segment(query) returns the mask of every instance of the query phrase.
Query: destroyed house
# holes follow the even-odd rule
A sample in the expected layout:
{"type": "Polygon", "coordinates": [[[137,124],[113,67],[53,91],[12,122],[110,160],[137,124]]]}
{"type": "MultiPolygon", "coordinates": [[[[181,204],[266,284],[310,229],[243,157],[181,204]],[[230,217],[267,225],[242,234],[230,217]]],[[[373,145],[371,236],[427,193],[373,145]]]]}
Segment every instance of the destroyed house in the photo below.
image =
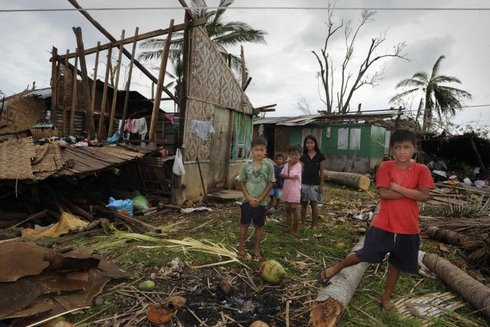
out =
{"type": "Polygon", "coordinates": [[[326,169],[335,171],[365,173],[373,170],[383,159],[388,150],[389,145],[390,131],[376,123],[375,120],[393,118],[400,114],[395,110],[388,110],[385,112],[337,115],[311,115],[292,117],[265,117],[254,121],[254,135],[261,135],[269,139],[268,153],[271,158],[277,153],[287,153],[287,147],[291,144],[299,144],[303,146],[304,137],[308,135],[316,136],[320,148],[326,157],[326,169]]]}

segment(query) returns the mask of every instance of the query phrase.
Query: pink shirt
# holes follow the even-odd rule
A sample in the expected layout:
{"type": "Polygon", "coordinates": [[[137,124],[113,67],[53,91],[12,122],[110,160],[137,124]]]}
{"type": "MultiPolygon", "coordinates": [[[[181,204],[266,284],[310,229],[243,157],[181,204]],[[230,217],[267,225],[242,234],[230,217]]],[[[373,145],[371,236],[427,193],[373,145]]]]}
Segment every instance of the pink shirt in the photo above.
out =
{"type": "Polygon", "coordinates": [[[302,167],[301,163],[298,162],[289,168],[289,163],[286,163],[280,174],[286,175],[290,177],[298,176],[298,179],[284,179],[282,198],[283,201],[291,203],[300,203],[301,193],[301,187],[302,167]]]}

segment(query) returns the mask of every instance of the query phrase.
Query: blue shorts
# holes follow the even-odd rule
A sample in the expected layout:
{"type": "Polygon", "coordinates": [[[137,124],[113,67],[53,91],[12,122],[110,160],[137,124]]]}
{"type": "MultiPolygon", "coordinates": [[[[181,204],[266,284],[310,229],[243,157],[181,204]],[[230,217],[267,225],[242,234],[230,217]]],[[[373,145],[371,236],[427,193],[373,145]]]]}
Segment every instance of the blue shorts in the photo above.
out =
{"type": "Polygon", "coordinates": [[[240,223],[243,225],[249,225],[253,221],[254,225],[260,227],[264,226],[265,222],[265,218],[267,213],[265,206],[261,205],[252,208],[248,202],[243,202],[241,206],[241,216],[240,223]]]}
{"type": "Polygon", "coordinates": [[[418,273],[418,255],[420,243],[420,238],[418,234],[399,234],[386,231],[377,227],[371,226],[368,230],[365,236],[363,248],[359,249],[356,253],[361,262],[376,263],[381,263],[387,253],[391,253],[387,261],[401,271],[416,274],[418,273]]]}
{"type": "Polygon", "coordinates": [[[280,188],[272,188],[269,193],[269,196],[276,198],[281,198],[282,196],[282,189],[280,188]]]}

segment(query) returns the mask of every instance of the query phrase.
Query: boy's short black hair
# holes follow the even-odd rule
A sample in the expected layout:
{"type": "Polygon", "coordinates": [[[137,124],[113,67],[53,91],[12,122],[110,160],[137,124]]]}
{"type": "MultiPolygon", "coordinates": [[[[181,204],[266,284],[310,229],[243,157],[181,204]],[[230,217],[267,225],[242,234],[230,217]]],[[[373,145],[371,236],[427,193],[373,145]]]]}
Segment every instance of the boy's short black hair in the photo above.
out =
{"type": "Polygon", "coordinates": [[[417,137],[415,133],[409,130],[405,129],[398,129],[393,132],[390,139],[390,147],[394,146],[395,142],[396,143],[407,141],[411,142],[415,147],[417,142],[417,137]]]}
{"type": "Polygon", "coordinates": [[[267,140],[263,137],[260,136],[255,138],[251,141],[251,146],[253,149],[253,147],[261,145],[267,147],[267,140]]]}
{"type": "Polygon", "coordinates": [[[289,145],[287,150],[288,152],[289,153],[294,152],[298,152],[300,155],[302,152],[302,148],[299,144],[295,144],[293,145],[289,145]]]}

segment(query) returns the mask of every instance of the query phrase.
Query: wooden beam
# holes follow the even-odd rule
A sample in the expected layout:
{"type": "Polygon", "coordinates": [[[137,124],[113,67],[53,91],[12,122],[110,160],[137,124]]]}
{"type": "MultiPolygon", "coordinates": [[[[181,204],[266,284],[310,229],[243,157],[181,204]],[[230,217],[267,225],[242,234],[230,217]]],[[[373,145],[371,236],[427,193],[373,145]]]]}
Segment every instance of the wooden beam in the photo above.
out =
{"type": "Polygon", "coordinates": [[[254,110],[261,111],[263,111],[265,109],[272,108],[278,105],[276,104],[269,104],[271,105],[267,105],[259,107],[254,108],[254,110]]]}
{"type": "Polygon", "coordinates": [[[52,51],[52,58],[53,60],[52,64],[51,87],[52,92],[51,95],[51,122],[56,125],[56,113],[58,105],[58,90],[59,72],[59,68],[58,61],[56,60],[58,56],[57,48],[53,46],[52,51]]]}
{"type": "MultiPolygon", "coordinates": [[[[137,42],[135,41],[133,44],[130,62],[128,76],[125,89],[125,97],[124,101],[123,110],[122,121],[124,122],[126,119],[129,100],[129,96],[130,90],[129,91],[131,81],[133,66],[135,58],[135,55],[137,42]]],[[[122,135],[124,125],[123,123],[119,131],[120,135],[122,135]]],[[[135,33],[135,38],[137,37],[139,30],[138,26],[137,28],[136,26],[135,33]]]]}
{"type": "MultiPolygon", "coordinates": [[[[64,65],[63,80],[64,84],[63,97],[63,102],[62,123],[62,136],[66,136],[66,121],[67,117],[66,110],[68,106],[68,96],[69,92],[68,77],[70,73],[69,68],[69,62],[67,58],[64,61],[64,65]]],[[[70,50],[66,49],[66,54],[68,54],[70,50]]]]}
{"type": "MultiPolygon", "coordinates": [[[[74,118],[77,105],[77,79],[78,67],[77,69],[78,63],[78,56],[76,56],[75,59],[75,63],[73,67],[72,78],[72,99],[70,115],[69,131],[69,135],[73,135],[74,133],[74,118]]],[[[74,52],[78,53],[78,49],[74,52]]]]}
{"type": "MultiPolygon", "coordinates": [[[[158,80],[156,88],[155,100],[154,100],[149,133],[149,140],[151,145],[156,145],[156,127],[159,113],[160,109],[160,102],[162,95],[162,91],[165,75],[170,46],[170,40],[173,32],[169,32],[167,39],[162,50],[160,67],[158,80]]],[[[172,18],[168,29],[171,31],[173,27],[174,20],[172,18]]]]}
{"type": "Polygon", "coordinates": [[[82,86],[85,94],[87,98],[88,107],[86,108],[85,123],[85,128],[88,135],[89,140],[93,139],[95,135],[95,129],[93,117],[93,113],[90,106],[91,99],[90,88],[85,57],[84,52],[84,47],[81,28],[79,27],[73,27],[77,42],[77,48],[80,54],[79,58],[80,62],[80,66],[82,73],[82,86]]]}
{"type": "MultiPolygon", "coordinates": [[[[96,85],[98,69],[99,53],[100,42],[97,42],[97,48],[95,61],[94,68],[94,77],[92,81],[91,101],[90,106],[90,110],[92,114],[92,117],[95,111],[95,107],[96,89],[96,85]]],[[[95,138],[99,138],[97,133],[95,133],[95,124],[94,127],[95,138]]],[[[93,119],[92,122],[93,124],[93,119]]]]}
{"type": "Polygon", "coordinates": [[[246,82],[244,88],[243,86],[243,91],[247,91],[246,90],[248,87],[252,79],[252,77],[248,77],[247,81],[246,82]]]}
{"type": "MultiPolygon", "coordinates": [[[[106,69],[105,74],[104,83],[100,113],[99,121],[98,132],[97,134],[99,139],[105,138],[106,137],[104,125],[105,114],[107,103],[108,84],[109,80],[109,75],[111,70],[111,66],[112,46],[108,51],[106,65],[106,69]]],[[[95,85],[96,81],[94,81],[95,85]]]]}
{"type": "Polygon", "coordinates": [[[179,0],[180,3],[185,10],[187,15],[188,15],[190,19],[194,19],[194,16],[191,10],[187,4],[186,4],[185,0],[179,0]]]}
{"type": "MultiPolygon", "coordinates": [[[[112,42],[116,42],[116,39],[106,30],[94,19],[90,15],[90,14],[81,7],[76,0],[68,0],[74,7],[78,9],[80,13],[86,17],[97,29],[101,32],[112,42]]],[[[139,61],[135,60],[135,65],[149,78],[155,83],[159,82],[139,61]]],[[[178,104],[178,99],[173,95],[171,91],[164,87],[162,87],[164,92],[172,98],[178,104]]],[[[130,59],[130,53],[122,47],[124,53],[130,59]]]]}
{"type": "MultiPolygon", "coordinates": [[[[123,40],[118,40],[114,42],[110,42],[100,45],[99,51],[107,50],[113,47],[119,47],[121,43],[125,44],[129,44],[146,39],[163,35],[168,34],[168,29],[159,29],[157,30],[138,35],[137,37],[133,36],[123,40]]],[[[92,54],[97,52],[97,47],[93,47],[84,50],[84,54],[87,55],[92,54]]],[[[185,28],[185,24],[174,25],[173,32],[177,32],[182,30],[185,28]]],[[[171,43],[178,43],[183,42],[183,38],[179,38],[171,41],[171,43]]],[[[58,60],[65,60],[65,55],[57,56],[58,60]]],[[[69,58],[73,58],[75,56],[74,52],[67,55],[69,58]]],[[[50,61],[54,60],[51,57],[50,61]]]]}
{"type": "MultiPolygon", "coordinates": [[[[179,129],[176,142],[175,143],[175,150],[182,147],[184,141],[185,127],[186,111],[188,96],[188,84],[190,72],[190,62],[191,54],[190,56],[191,46],[190,29],[188,26],[184,31],[183,58],[183,75],[181,85],[180,97],[179,110],[179,129]]],[[[185,19],[185,23],[188,24],[191,22],[192,16],[186,12],[185,19]]],[[[181,178],[175,174],[175,184],[180,187],[181,178]]],[[[185,150],[184,152],[182,148],[181,151],[184,156],[185,150]]]]}
{"type": "MultiPolygon", "coordinates": [[[[118,91],[118,87],[120,71],[122,66],[123,43],[121,43],[119,49],[118,59],[117,63],[117,67],[114,85],[113,86],[113,96],[111,109],[110,116],[109,126],[107,135],[110,136],[112,132],[113,128],[113,122],[115,113],[118,91]]],[[[124,39],[125,32],[123,29],[121,36],[122,39],[124,39]]],[[[122,123],[124,126],[124,121],[122,123]]]]}

